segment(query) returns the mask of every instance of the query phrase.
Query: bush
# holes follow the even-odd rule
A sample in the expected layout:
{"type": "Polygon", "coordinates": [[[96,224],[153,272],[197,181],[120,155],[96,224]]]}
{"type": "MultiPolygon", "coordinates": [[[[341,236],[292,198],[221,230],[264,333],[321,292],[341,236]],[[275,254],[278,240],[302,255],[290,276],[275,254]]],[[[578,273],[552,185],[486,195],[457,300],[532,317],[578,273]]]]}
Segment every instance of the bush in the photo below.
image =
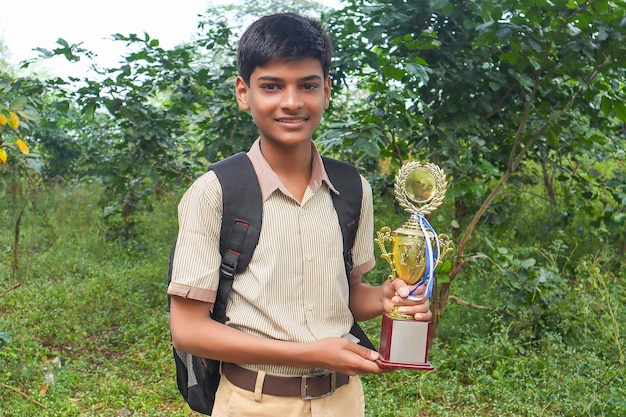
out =
{"type": "MultiPolygon", "coordinates": [[[[0,265],[0,288],[21,285],[1,298],[0,377],[3,402],[2,415],[91,416],[126,414],[149,416],[187,416],[191,414],[176,390],[166,314],[166,278],[169,253],[176,231],[176,206],[182,192],[167,193],[161,201],[152,200],[153,211],[137,217],[136,238],[131,246],[106,240],[98,206],[100,190],[92,185],[50,187],[41,192],[36,211],[29,206],[22,223],[21,267],[14,276],[11,271],[10,249],[0,265]]],[[[605,266],[613,259],[591,254],[564,262],[546,261],[567,258],[570,249],[557,242],[547,251],[509,244],[505,252],[494,242],[488,252],[499,268],[492,268],[480,257],[470,264],[452,291],[458,297],[489,308],[481,311],[449,302],[442,319],[441,334],[431,348],[430,360],[437,368],[431,372],[400,371],[383,375],[363,375],[368,417],[458,416],[618,416],[626,413],[626,380],[623,342],[626,294],[623,271],[612,272],[605,266]],[[553,285],[540,277],[550,272],[559,278],[553,285]],[[526,286],[514,285],[515,281],[524,280],[526,286]]],[[[407,216],[381,200],[377,204],[377,227],[399,225],[407,216]]],[[[387,263],[381,261],[367,279],[376,284],[389,274],[387,263]]],[[[363,324],[375,344],[379,338],[380,319],[363,324]]],[[[12,230],[0,231],[2,247],[11,246],[12,230]]],[[[0,210],[9,216],[14,208],[6,204],[0,210]]]]}

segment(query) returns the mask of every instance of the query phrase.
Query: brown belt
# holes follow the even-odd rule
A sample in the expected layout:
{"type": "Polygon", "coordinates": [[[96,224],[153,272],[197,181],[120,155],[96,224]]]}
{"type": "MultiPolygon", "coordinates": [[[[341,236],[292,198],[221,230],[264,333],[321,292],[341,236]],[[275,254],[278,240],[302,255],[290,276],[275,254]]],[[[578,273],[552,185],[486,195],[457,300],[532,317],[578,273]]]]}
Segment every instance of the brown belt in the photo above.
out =
{"type": "MultiPolygon", "coordinates": [[[[262,393],[270,395],[282,396],[299,397],[306,400],[324,397],[333,394],[335,390],[349,382],[349,376],[344,374],[329,371],[313,374],[306,374],[302,376],[278,376],[266,374],[263,382],[262,393]]],[[[233,384],[245,390],[254,392],[258,372],[241,367],[231,363],[223,363],[222,368],[223,375],[233,384]]]]}

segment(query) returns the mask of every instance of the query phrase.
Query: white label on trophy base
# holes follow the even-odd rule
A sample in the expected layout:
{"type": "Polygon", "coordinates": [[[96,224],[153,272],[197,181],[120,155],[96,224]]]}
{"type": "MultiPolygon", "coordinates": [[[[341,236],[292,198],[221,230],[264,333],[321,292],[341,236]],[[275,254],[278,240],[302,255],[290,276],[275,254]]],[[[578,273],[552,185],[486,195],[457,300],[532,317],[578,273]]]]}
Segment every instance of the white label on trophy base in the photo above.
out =
{"type": "Polygon", "coordinates": [[[425,363],[426,361],[428,338],[428,333],[429,323],[409,320],[394,320],[389,357],[390,362],[415,363],[425,363]]]}

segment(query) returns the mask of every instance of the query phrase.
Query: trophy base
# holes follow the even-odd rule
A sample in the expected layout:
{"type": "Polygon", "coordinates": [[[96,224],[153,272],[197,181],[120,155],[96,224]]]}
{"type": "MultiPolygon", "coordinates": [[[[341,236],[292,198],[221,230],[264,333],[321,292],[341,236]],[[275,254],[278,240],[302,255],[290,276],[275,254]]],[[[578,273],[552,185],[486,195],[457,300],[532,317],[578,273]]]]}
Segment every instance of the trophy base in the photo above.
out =
{"type": "Polygon", "coordinates": [[[436,368],[428,362],[424,363],[410,364],[412,363],[399,363],[386,361],[382,359],[376,361],[379,367],[392,370],[398,370],[405,369],[414,370],[431,371],[436,368]]]}
{"type": "Polygon", "coordinates": [[[380,367],[392,369],[402,369],[425,370],[429,371],[435,369],[427,360],[428,355],[430,322],[425,322],[396,318],[393,317],[388,314],[383,314],[381,331],[379,352],[381,357],[378,361],[380,367]]]}

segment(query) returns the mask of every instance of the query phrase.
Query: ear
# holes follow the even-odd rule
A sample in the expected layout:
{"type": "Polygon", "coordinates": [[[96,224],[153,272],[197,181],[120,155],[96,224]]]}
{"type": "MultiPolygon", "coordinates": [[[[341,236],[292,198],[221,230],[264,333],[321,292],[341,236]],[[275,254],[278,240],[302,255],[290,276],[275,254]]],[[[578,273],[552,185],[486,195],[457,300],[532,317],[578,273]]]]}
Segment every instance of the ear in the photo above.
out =
{"type": "Polygon", "coordinates": [[[331,79],[328,75],[324,83],[324,110],[328,109],[331,93],[331,79]]]}
{"type": "Polygon", "coordinates": [[[248,100],[248,90],[249,88],[241,76],[238,76],[236,80],[235,90],[236,94],[236,98],[241,111],[246,111],[250,109],[250,106],[248,100]]]}

